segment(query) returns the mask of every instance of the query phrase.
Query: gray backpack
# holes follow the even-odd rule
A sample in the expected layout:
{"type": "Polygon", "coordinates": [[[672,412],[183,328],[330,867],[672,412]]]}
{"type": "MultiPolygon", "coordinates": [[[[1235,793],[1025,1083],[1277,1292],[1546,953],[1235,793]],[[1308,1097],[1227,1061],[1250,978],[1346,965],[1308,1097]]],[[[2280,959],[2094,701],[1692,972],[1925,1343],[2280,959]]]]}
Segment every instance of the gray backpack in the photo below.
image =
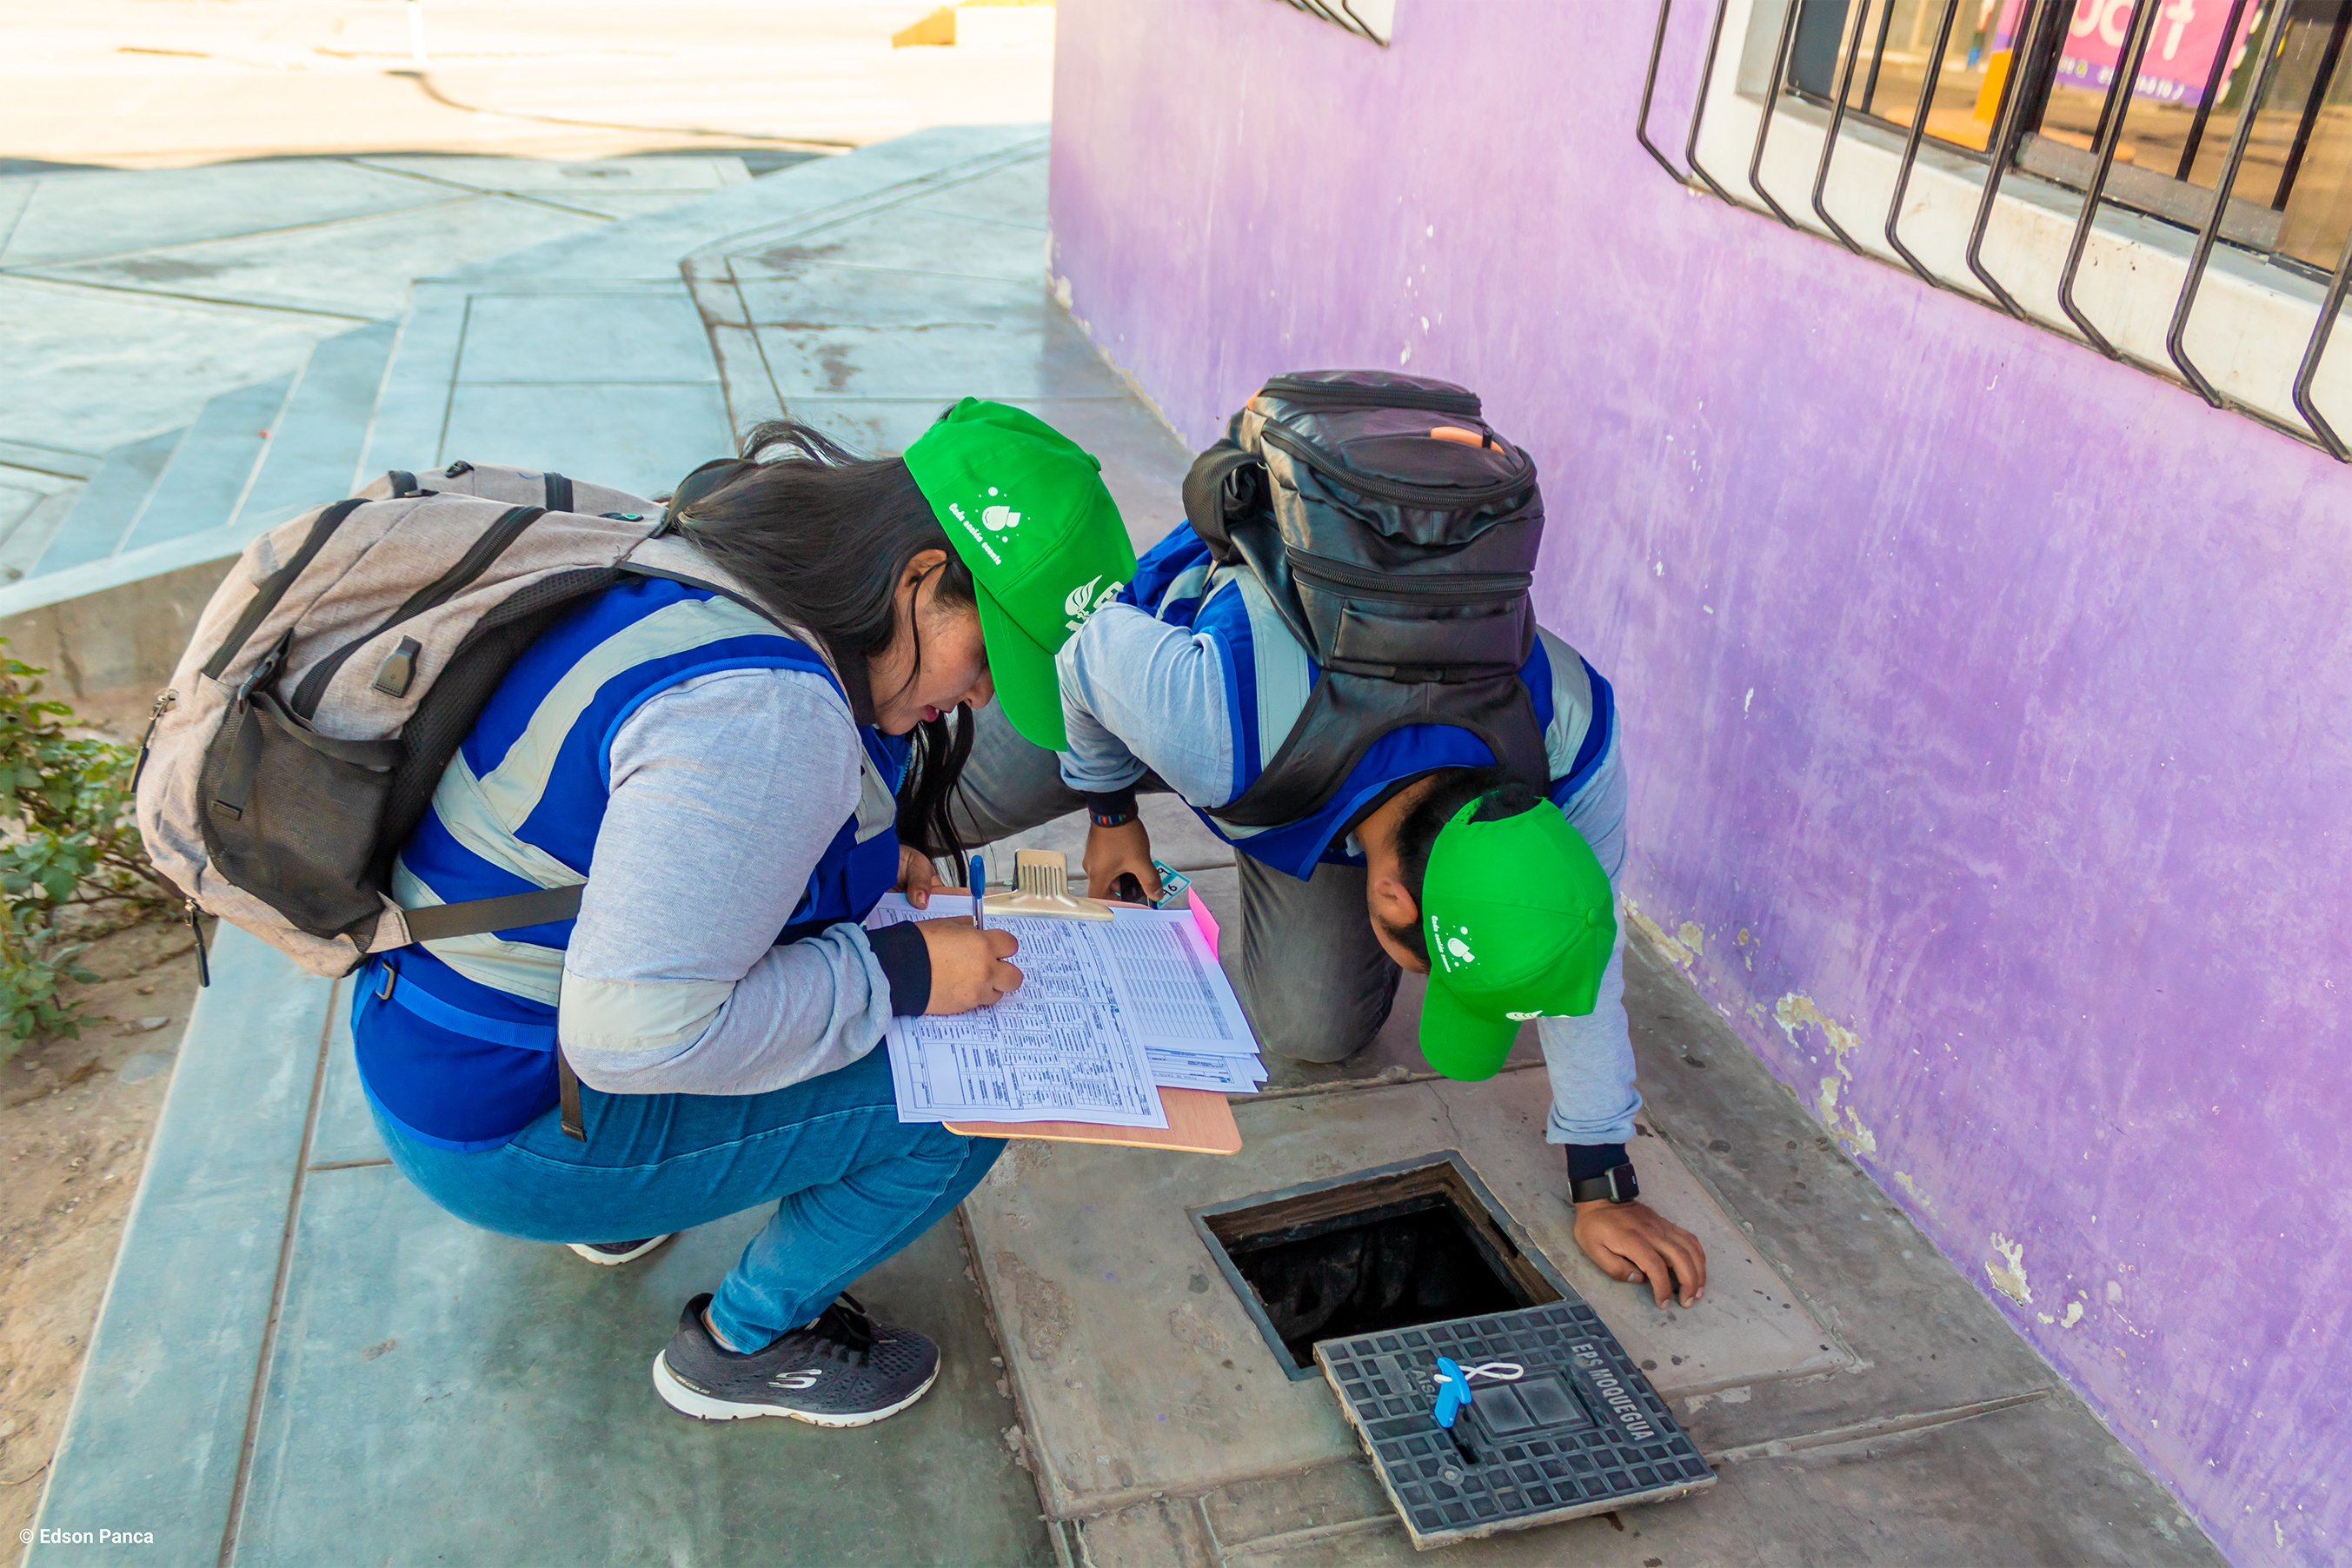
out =
{"type": "Polygon", "coordinates": [[[152,713],[133,785],[140,830],[154,867],[182,894],[189,921],[206,911],[268,942],[315,974],[342,976],[373,954],[415,942],[570,919],[580,907],[581,885],[406,910],[387,896],[391,859],[421,820],[446,764],[520,653],[565,612],[628,575],[671,577],[715,589],[766,616],[769,613],[666,524],[662,507],[645,499],[550,473],[457,462],[439,471],[388,474],[352,498],[310,511],[254,542],[204,610],[194,640],[152,713]]]}

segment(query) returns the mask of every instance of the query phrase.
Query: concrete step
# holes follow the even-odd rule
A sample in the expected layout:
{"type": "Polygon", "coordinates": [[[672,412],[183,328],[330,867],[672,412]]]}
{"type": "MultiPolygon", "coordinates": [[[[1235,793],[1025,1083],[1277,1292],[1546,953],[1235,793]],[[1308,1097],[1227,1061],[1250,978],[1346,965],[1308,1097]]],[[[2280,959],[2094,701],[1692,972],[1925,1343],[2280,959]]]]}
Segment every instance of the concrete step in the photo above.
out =
{"type": "Polygon", "coordinates": [[[257,535],[312,507],[349,493],[397,331],[396,323],[382,321],[323,341],[314,349],[274,427],[257,468],[233,521],[249,535],[257,535]]]}
{"type": "Polygon", "coordinates": [[[131,528],[187,430],[184,427],[126,444],[105,454],[103,463],[26,576],[36,577],[110,557],[131,528]]]}
{"type": "Polygon", "coordinates": [[[222,394],[209,400],[174,452],[130,530],[119,543],[116,552],[125,554],[217,528],[232,520],[249,485],[297,377],[289,374],[222,394]]]}

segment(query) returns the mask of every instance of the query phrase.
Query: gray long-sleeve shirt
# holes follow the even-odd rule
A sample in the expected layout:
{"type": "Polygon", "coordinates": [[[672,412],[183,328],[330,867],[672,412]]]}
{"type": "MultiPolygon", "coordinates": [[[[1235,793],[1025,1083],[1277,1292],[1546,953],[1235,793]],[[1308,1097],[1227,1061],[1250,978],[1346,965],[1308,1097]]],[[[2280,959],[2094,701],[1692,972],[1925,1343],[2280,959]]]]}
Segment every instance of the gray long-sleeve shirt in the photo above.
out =
{"type": "MultiPolygon", "coordinates": [[[[1198,811],[1223,805],[1236,794],[1237,705],[1228,688],[1229,669],[1212,636],[1160,620],[1147,609],[1117,603],[1096,612],[1056,656],[1068,745],[1059,757],[1064,782],[1082,792],[1109,794],[1136,782],[1149,769],[1198,811]]],[[[1556,1144],[1616,1144],[1633,1137],[1641,1100],[1622,997],[1622,931],[1591,1015],[1541,1018],[1537,1026],[1554,1094],[1546,1136],[1556,1144]]],[[[1558,801],[1570,824],[1587,837],[1614,885],[1625,856],[1626,774],[1613,734],[1603,762],[1574,794],[1558,801]]],[[[1556,722],[1546,737],[1556,775],[1566,775],[1582,733],[1556,722]]],[[[1260,745],[1270,752],[1287,731],[1288,717],[1270,726],[1264,707],[1259,708],[1260,745]]],[[[1581,665],[1574,650],[1546,630],[1555,669],[1581,665]]],[[[1294,715],[1306,689],[1296,679],[1284,713],[1294,715]]],[[[1238,700],[1256,704],[1259,693],[1245,690],[1238,700]]]]}
{"type": "Polygon", "coordinates": [[[821,856],[855,808],[860,789],[860,742],[846,704],[819,675],[790,669],[742,669],[694,678],[649,700],[620,728],[611,746],[610,796],[562,980],[557,1027],[568,1058],[583,1082],[609,1093],[751,1094],[793,1084],[854,1063],[882,1040],[891,1011],[890,984],[862,929],[845,923],[789,944],[776,945],[821,856]]]}

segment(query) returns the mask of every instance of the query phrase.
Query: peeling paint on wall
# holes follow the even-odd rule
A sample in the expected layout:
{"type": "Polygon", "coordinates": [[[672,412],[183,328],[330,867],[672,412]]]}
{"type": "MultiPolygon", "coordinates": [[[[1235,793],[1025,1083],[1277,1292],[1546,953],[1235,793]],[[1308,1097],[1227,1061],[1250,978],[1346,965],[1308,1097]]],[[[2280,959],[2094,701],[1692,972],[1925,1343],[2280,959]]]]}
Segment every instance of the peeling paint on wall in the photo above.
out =
{"type": "Polygon", "coordinates": [[[1705,930],[1693,921],[1683,921],[1675,932],[1668,933],[1660,923],[1646,913],[1631,899],[1624,899],[1623,904],[1626,916],[1657,950],[1663,952],[1682,970],[1688,971],[1702,951],[1706,936],[1705,930]]]}
{"type": "Polygon", "coordinates": [[[1812,1108],[1824,1129],[1850,1145],[1853,1152],[1866,1155],[1877,1152],[1877,1140],[1851,1104],[1840,1105],[1841,1095],[1853,1081],[1847,1058],[1860,1047],[1857,1034],[1826,1016],[1811,997],[1790,992],[1778,1002],[1772,1015],[1792,1047],[1801,1052],[1808,1050],[1797,1031],[1809,1025],[1819,1029],[1832,1054],[1832,1073],[1821,1079],[1812,1108]]]}
{"type": "Polygon", "coordinates": [[[1992,1248],[2004,1261],[2000,1264],[1987,1262],[1985,1266],[1987,1275],[1995,1289],[2019,1305],[2030,1305],[2032,1300],[2022,1259],[2023,1245],[1996,1232],[1990,1238],[1992,1248]]]}
{"type": "Polygon", "coordinates": [[[1895,1172],[1894,1179],[1902,1191],[1923,1209],[1933,1214],[1937,1209],[1934,1200],[1907,1173],[1895,1172]]]}

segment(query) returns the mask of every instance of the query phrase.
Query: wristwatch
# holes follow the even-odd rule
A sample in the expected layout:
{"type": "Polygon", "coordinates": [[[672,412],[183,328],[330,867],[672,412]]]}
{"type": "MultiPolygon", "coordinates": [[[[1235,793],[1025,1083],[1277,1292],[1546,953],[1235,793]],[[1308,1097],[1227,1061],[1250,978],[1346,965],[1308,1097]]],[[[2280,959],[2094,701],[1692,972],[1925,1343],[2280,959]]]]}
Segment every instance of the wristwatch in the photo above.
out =
{"type": "Polygon", "coordinates": [[[1124,826],[1137,819],[1138,813],[1136,791],[1131,785],[1120,790],[1106,794],[1087,793],[1085,796],[1089,820],[1094,826],[1108,828],[1124,826]]]}
{"type": "Polygon", "coordinates": [[[1633,1202],[1638,1195],[1639,1189],[1633,1168],[1630,1163],[1622,1163],[1598,1175],[1570,1182],[1570,1202],[1579,1204],[1603,1199],[1621,1205],[1633,1202]]]}

